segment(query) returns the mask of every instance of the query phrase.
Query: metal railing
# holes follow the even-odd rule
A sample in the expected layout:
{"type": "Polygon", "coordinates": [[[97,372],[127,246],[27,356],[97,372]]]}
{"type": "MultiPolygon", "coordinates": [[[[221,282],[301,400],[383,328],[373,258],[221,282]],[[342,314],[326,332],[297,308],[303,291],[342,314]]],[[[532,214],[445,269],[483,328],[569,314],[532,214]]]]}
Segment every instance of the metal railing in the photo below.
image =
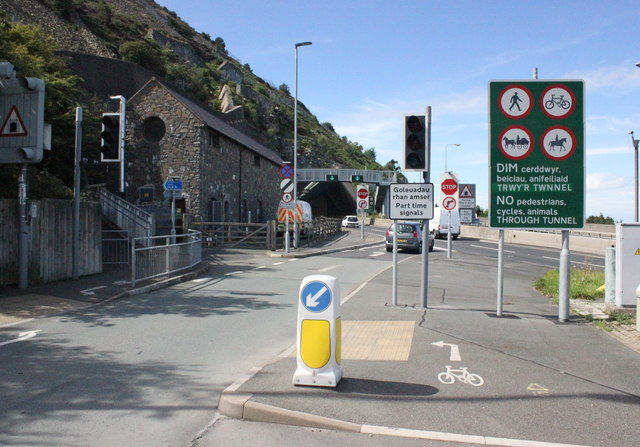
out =
{"type": "Polygon", "coordinates": [[[189,230],[187,234],[172,236],[158,236],[134,238],[131,248],[131,283],[132,287],[139,281],[146,280],[187,269],[195,266],[202,262],[202,236],[200,231],[189,230]]]}
{"type": "Polygon", "coordinates": [[[126,231],[124,230],[102,230],[102,264],[129,264],[131,251],[130,248],[130,240],[126,231]]]}
{"type": "Polygon", "coordinates": [[[103,188],[99,189],[99,195],[103,216],[105,217],[118,227],[127,231],[131,238],[137,238],[141,239],[140,243],[144,244],[149,242],[145,239],[151,237],[154,233],[154,216],[128,202],[103,188]]]}
{"type": "Polygon", "coordinates": [[[239,247],[250,248],[263,248],[267,247],[267,223],[243,223],[221,222],[195,222],[193,225],[201,232],[203,241],[206,246],[227,246],[231,248],[239,247]]]}

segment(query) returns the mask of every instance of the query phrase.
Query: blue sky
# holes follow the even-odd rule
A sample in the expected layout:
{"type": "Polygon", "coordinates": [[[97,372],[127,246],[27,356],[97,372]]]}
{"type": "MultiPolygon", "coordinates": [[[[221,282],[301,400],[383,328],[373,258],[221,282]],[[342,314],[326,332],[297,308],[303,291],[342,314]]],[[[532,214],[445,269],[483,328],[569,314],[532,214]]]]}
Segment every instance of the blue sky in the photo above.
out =
{"type": "MultiPolygon", "coordinates": [[[[411,0],[271,1],[155,0],[176,13],[198,31],[223,38],[231,55],[252,67],[254,73],[277,86],[285,82],[294,93],[294,43],[311,41],[314,45],[299,49],[299,99],[323,122],[331,122],[338,133],[367,148],[375,148],[379,163],[402,159],[403,115],[423,112],[428,104],[432,109],[431,180],[436,182],[443,170],[446,144],[461,143],[461,147],[447,147],[447,167],[456,173],[462,183],[476,183],[478,205],[488,208],[488,82],[492,80],[531,79],[534,67],[538,69],[539,79],[585,79],[586,131],[586,216],[602,213],[617,220],[632,221],[634,214],[634,152],[628,131],[633,130],[640,139],[640,69],[634,65],[640,61],[640,3],[636,0],[485,0],[411,0]]],[[[408,173],[409,181],[419,181],[419,174],[408,173]]]]}

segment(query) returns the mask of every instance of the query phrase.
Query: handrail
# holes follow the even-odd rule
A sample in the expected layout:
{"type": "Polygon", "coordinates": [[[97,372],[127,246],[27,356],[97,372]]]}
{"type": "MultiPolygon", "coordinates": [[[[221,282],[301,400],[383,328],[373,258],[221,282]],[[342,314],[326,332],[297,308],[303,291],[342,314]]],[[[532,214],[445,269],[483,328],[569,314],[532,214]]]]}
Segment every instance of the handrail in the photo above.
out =
{"type": "MultiPolygon", "coordinates": [[[[108,219],[120,228],[128,231],[131,239],[140,238],[147,238],[153,236],[154,230],[154,216],[139,208],[105,189],[101,188],[99,191],[99,196],[103,214],[108,219]]],[[[147,239],[143,241],[147,244],[147,239]]]]}

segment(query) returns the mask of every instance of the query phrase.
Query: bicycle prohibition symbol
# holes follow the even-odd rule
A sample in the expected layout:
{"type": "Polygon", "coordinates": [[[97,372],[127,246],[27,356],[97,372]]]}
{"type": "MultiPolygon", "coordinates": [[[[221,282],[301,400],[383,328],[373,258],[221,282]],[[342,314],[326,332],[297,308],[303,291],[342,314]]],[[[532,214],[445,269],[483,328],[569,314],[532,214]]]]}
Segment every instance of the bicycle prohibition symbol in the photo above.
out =
{"type": "Polygon", "coordinates": [[[444,384],[453,384],[457,378],[462,383],[473,385],[471,386],[481,386],[485,383],[482,377],[478,375],[473,373],[469,373],[467,367],[461,367],[457,369],[452,369],[451,365],[446,365],[446,371],[438,374],[438,380],[444,384]]]}
{"type": "Polygon", "coordinates": [[[550,99],[544,103],[546,110],[552,110],[556,106],[562,109],[566,110],[571,107],[571,102],[565,99],[564,100],[564,95],[560,95],[556,96],[557,95],[552,94],[550,99]]]}

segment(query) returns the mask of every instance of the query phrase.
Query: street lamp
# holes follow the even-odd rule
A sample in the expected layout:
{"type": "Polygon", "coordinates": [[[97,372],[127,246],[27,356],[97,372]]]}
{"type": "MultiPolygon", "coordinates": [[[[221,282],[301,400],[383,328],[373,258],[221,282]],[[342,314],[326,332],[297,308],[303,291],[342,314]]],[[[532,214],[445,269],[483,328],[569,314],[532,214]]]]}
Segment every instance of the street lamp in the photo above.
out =
{"type": "MultiPolygon", "coordinates": [[[[297,207],[297,178],[298,174],[297,169],[297,113],[298,109],[297,105],[298,89],[298,48],[302,46],[307,46],[312,45],[312,42],[301,42],[295,44],[295,86],[294,109],[294,153],[293,162],[294,176],[293,189],[294,207],[297,207]]],[[[294,209],[293,217],[294,221],[294,243],[296,249],[298,245],[298,226],[296,213],[294,209]]]]}
{"type": "Polygon", "coordinates": [[[447,144],[445,147],[445,172],[448,172],[447,167],[447,148],[450,146],[461,146],[461,144],[457,143],[453,144],[447,144]]]}
{"type": "Polygon", "coordinates": [[[635,198],[634,202],[635,216],[635,222],[639,222],[638,205],[638,152],[639,140],[634,138],[634,132],[632,131],[627,132],[630,134],[632,142],[635,152],[635,161],[634,165],[635,171],[635,198]]]}

